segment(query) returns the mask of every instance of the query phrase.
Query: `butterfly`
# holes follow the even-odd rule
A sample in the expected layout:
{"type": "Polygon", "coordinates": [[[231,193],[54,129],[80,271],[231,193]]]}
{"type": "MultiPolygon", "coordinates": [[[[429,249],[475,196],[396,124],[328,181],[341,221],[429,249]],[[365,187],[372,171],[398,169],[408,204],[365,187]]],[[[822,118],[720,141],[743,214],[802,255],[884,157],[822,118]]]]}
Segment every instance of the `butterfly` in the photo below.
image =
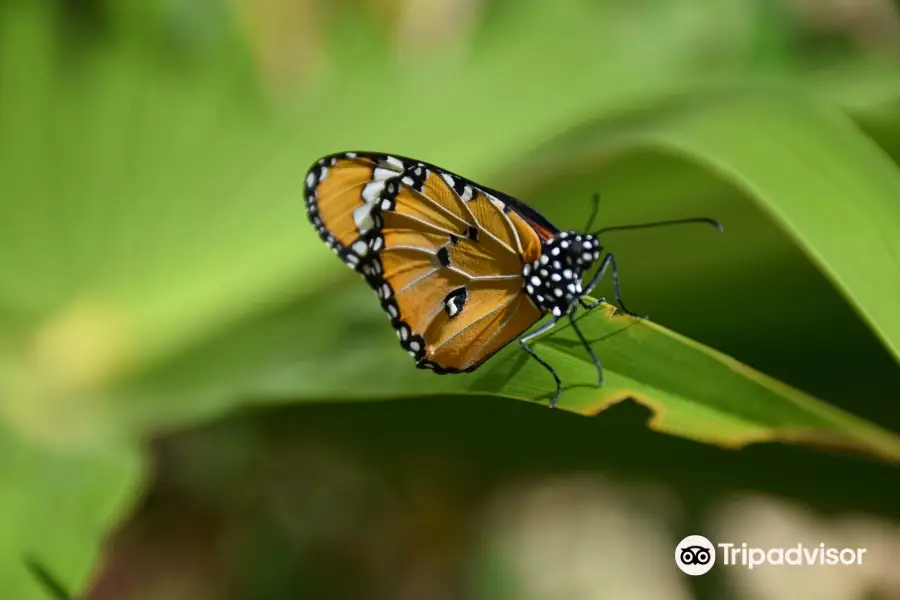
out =
{"type": "Polygon", "coordinates": [[[376,292],[404,350],[414,359],[416,366],[439,374],[471,372],[517,338],[522,349],[549,372],[557,385],[549,406],[556,406],[563,385],[555,369],[528,344],[566,318],[596,367],[600,386],[603,382],[602,365],[574,319],[578,308],[590,310],[606,300],[585,300],[606,272],[610,270],[616,302],[624,313],[638,317],[622,304],[615,255],[604,251],[598,236],[608,231],[689,222],[707,222],[721,229],[719,222],[704,217],[606,228],[587,234],[596,215],[599,197],[595,196],[594,209],[585,232],[560,229],[524,202],[424,161],[393,155],[368,152],[343,152],[322,157],[312,165],[305,176],[305,198],[308,218],[321,239],[376,292]],[[550,319],[534,331],[524,334],[547,315],[550,319]],[[583,283],[586,274],[598,263],[597,269],[587,283],[583,283]]]}

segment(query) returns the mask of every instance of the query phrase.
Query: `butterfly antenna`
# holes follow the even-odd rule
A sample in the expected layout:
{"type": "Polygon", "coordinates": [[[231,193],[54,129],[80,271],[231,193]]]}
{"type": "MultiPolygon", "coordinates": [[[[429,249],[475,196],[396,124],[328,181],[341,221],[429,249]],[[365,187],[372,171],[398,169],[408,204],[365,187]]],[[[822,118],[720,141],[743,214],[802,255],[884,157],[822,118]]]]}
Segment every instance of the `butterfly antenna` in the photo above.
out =
{"type": "Polygon", "coordinates": [[[26,557],[24,560],[25,566],[40,583],[50,596],[56,600],[74,600],[73,598],[57,579],[40,563],[30,558],[26,557]]]}
{"type": "Polygon", "coordinates": [[[725,230],[719,221],[709,218],[701,217],[697,218],[680,219],[654,222],[619,226],[614,226],[603,228],[592,233],[592,235],[598,236],[604,233],[612,231],[643,229],[666,226],[695,223],[702,223],[711,225],[720,231],[725,230]]]}
{"type": "Polygon", "coordinates": [[[593,224],[598,213],[600,198],[599,193],[595,193],[592,197],[593,206],[592,208],[592,212],[589,218],[586,226],[583,231],[590,231],[593,224]]]}

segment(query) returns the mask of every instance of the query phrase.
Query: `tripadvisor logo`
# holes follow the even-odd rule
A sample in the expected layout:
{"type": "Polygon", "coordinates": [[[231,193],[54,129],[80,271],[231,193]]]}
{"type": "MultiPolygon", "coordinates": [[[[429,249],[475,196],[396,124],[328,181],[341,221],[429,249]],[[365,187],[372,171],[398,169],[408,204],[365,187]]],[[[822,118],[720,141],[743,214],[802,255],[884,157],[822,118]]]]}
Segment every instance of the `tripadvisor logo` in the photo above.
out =
{"type": "Polygon", "coordinates": [[[746,566],[750,569],[767,564],[775,566],[787,565],[797,566],[825,565],[830,566],[845,565],[861,565],[863,561],[863,556],[868,549],[862,548],[843,548],[827,547],[822,543],[817,546],[808,547],[801,544],[787,548],[774,548],[766,549],[751,547],[744,543],[739,546],[729,543],[719,543],[724,565],[737,565],[746,566]]]}
{"type": "Polygon", "coordinates": [[[685,573],[692,576],[702,575],[706,573],[714,566],[716,558],[715,546],[705,537],[698,535],[690,535],[682,540],[676,547],[675,558],[677,566],[685,573]]]}
{"type": "Polygon", "coordinates": [[[791,547],[766,549],[750,546],[746,543],[739,544],[722,542],[714,545],[709,539],[699,535],[691,535],[680,541],[676,548],[675,557],[676,564],[680,570],[689,575],[695,576],[707,573],[718,562],[724,566],[741,566],[752,569],[766,565],[777,566],[839,566],[862,565],[866,548],[844,548],[828,547],[823,543],[816,546],[807,546],[800,544],[791,547]]]}

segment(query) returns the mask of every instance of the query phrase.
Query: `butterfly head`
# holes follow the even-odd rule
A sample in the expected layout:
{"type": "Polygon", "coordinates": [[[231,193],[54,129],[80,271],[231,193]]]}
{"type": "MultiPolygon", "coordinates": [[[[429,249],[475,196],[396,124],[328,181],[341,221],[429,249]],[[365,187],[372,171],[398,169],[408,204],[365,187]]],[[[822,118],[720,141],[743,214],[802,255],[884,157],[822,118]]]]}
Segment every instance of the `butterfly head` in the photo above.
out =
{"type": "Polygon", "coordinates": [[[538,260],[524,265],[522,272],[525,290],[534,303],[541,309],[558,316],[562,315],[583,293],[581,282],[583,275],[599,259],[602,248],[598,240],[595,236],[574,231],[565,231],[543,242],[541,255],[538,260]]]}
{"type": "Polygon", "coordinates": [[[552,254],[554,247],[558,247],[564,263],[582,272],[590,269],[594,262],[599,259],[602,248],[599,241],[594,235],[572,231],[564,231],[544,245],[549,247],[552,254]]]}

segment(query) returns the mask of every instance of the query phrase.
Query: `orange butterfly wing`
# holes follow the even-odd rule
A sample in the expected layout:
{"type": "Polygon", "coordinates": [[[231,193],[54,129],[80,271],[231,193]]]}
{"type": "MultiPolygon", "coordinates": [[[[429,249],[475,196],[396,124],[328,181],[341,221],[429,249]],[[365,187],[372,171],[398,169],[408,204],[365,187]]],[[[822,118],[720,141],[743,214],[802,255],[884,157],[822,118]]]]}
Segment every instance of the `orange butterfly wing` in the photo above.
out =
{"type": "Polygon", "coordinates": [[[522,265],[536,261],[541,255],[541,237],[533,226],[494,193],[432,165],[402,158],[362,153],[352,153],[323,158],[308,172],[306,191],[309,216],[320,235],[346,263],[363,274],[370,286],[377,292],[402,344],[420,367],[442,372],[471,371],[529,328],[544,315],[523,291],[522,265]]]}

